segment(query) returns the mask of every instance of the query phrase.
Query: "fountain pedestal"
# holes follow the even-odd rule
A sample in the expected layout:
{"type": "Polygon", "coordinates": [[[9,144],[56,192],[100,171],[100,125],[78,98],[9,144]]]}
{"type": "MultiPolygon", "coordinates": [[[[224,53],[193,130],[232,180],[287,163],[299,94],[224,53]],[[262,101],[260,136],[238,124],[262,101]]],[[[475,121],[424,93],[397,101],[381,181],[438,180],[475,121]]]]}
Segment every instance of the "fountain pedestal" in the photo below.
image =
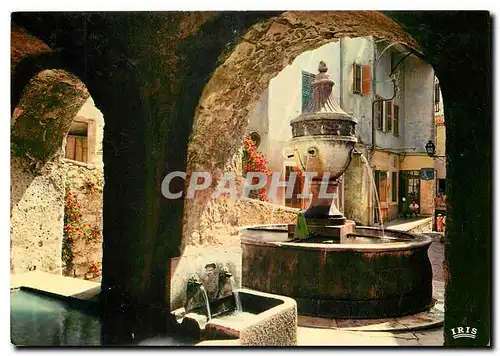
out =
{"type": "Polygon", "coordinates": [[[317,74],[315,78],[312,101],[305,111],[291,122],[295,160],[301,170],[311,175],[309,190],[311,194],[311,201],[310,205],[303,215],[306,221],[307,229],[311,236],[323,236],[329,238],[335,237],[339,238],[350,227],[341,227],[346,223],[346,219],[336,206],[334,200],[337,195],[339,177],[345,172],[349,165],[354,146],[357,141],[355,134],[356,119],[342,110],[340,106],[335,102],[333,95],[334,82],[327,73],[328,68],[324,62],[320,62],[317,74]],[[334,229],[324,229],[328,227],[338,227],[334,229]]]}

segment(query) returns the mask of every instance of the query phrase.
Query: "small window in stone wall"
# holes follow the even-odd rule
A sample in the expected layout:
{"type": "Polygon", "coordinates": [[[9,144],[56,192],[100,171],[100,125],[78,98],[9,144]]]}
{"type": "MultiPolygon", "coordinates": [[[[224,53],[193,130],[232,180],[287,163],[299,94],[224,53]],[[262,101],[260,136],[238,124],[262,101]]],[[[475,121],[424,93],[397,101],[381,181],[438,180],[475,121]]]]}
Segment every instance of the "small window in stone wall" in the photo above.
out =
{"type": "Polygon", "coordinates": [[[74,121],[72,125],[66,140],[65,158],[86,163],[88,162],[88,124],[83,122],[78,122],[74,121]]]}
{"type": "Polygon", "coordinates": [[[441,92],[439,83],[436,79],[434,85],[434,104],[435,112],[439,112],[441,109],[441,100],[440,96],[441,92]]]}

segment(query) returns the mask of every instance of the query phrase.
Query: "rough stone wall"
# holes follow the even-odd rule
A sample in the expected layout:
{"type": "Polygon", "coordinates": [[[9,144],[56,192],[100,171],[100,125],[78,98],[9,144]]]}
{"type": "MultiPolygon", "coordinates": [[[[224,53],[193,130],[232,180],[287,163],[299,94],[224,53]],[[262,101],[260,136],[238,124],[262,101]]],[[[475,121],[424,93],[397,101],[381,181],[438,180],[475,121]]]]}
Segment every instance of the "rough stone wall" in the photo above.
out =
{"type": "Polygon", "coordinates": [[[18,273],[34,270],[44,271],[59,274],[61,273],[61,238],[63,226],[64,178],[63,172],[55,165],[49,164],[44,167],[42,174],[35,174],[26,168],[27,164],[14,155],[11,159],[11,205],[10,209],[11,261],[11,272],[18,273]]]}
{"type": "MultiPolygon", "coordinates": [[[[40,173],[35,174],[29,170],[19,157],[12,156],[11,161],[11,217],[10,221],[11,253],[11,272],[18,273],[34,270],[39,270],[57,274],[62,272],[61,252],[64,223],[65,186],[69,186],[73,192],[77,194],[77,199],[82,208],[83,222],[102,228],[102,190],[103,174],[102,170],[93,166],[67,160],[57,160],[46,165],[40,173]],[[85,182],[97,182],[96,192],[90,195],[83,187],[85,182]]],[[[73,249],[75,269],[74,276],[83,278],[91,262],[101,262],[102,256],[102,237],[90,243],[80,240],[76,241],[73,249]]]]}
{"type": "Polygon", "coordinates": [[[433,230],[433,218],[431,217],[422,222],[422,223],[408,230],[408,232],[417,233],[423,233],[432,232],[433,230]]]}
{"type": "MultiPolygon", "coordinates": [[[[82,224],[85,225],[97,226],[102,231],[103,224],[102,213],[102,202],[103,172],[102,167],[64,159],[61,163],[61,169],[64,175],[66,186],[70,188],[73,194],[76,194],[76,199],[81,207],[82,219],[82,224]],[[88,189],[88,183],[95,183],[95,189],[88,189]]],[[[102,259],[102,234],[100,234],[98,239],[89,241],[82,239],[76,239],[73,246],[73,259],[74,271],[69,275],[81,278],[85,278],[85,274],[92,263],[97,263],[100,267],[102,259]]]]}
{"type": "Polygon", "coordinates": [[[11,66],[13,67],[23,59],[27,56],[37,54],[49,52],[52,50],[42,41],[34,36],[31,35],[21,28],[17,27],[13,24],[11,32],[11,66]]]}
{"type": "MultiPolygon", "coordinates": [[[[199,223],[199,228],[203,235],[217,237],[210,241],[214,245],[234,246],[240,247],[240,242],[238,235],[238,229],[243,226],[262,224],[279,224],[294,223],[298,209],[290,208],[253,199],[249,200],[234,200],[224,199],[215,204],[210,204],[207,208],[199,223]]],[[[201,233],[195,233],[194,237],[200,240],[192,242],[192,246],[203,245],[204,242],[201,233]]]]}

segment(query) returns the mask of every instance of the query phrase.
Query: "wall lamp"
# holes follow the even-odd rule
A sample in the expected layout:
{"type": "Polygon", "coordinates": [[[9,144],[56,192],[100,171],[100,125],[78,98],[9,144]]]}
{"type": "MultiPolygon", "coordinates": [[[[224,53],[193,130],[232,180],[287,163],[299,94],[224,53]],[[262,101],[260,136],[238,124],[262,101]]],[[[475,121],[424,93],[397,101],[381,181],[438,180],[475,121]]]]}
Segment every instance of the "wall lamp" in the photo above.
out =
{"type": "Polygon", "coordinates": [[[425,146],[426,151],[429,157],[435,157],[436,147],[432,140],[429,140],[425,146]]]}

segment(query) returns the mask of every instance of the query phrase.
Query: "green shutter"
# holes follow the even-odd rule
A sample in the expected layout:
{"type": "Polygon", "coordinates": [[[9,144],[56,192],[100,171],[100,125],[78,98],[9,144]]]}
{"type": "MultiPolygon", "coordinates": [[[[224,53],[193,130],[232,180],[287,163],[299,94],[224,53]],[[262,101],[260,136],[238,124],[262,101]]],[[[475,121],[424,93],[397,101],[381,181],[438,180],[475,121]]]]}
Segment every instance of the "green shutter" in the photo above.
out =
{"type": "Polygon", "coordinates": [[[392,202],[396,202],[397,200],[397,172],[392,172],[392,202]]]}
{"type": "Polygon", "coordinates": [[[302,71],[302,112],[304,112],[307,108],[312,99],[313,87],[315,76],[314,74],[304,71],[302,71]]]}

